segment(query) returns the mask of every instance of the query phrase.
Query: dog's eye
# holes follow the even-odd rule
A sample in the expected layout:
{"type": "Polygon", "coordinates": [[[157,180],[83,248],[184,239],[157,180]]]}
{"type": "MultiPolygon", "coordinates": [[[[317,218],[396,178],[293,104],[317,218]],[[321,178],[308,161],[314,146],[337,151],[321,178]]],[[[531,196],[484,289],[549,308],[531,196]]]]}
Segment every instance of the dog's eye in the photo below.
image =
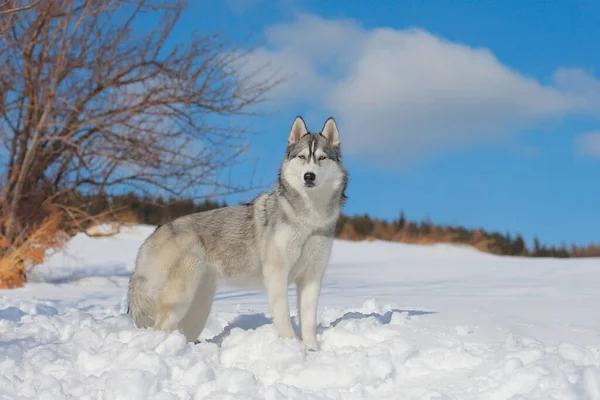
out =
{"type": "Polygon", "coordinates": [[[320,156],[319,159],[321,161],[326,159],[328,157],[324,156],[320,156]]]}
{"type": "Polygon", "coordinates": [[[300,155],[297,157],[303,160],[306,158],[304,155],[300,155]]]}

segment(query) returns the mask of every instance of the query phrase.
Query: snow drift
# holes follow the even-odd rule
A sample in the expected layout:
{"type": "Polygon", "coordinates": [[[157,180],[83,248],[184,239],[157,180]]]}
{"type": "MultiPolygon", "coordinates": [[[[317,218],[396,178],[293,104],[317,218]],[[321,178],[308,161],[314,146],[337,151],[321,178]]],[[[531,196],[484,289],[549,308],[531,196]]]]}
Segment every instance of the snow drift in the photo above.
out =
{"type": "MultiPolygon", "coordinates": [[[[155,227],[132,226],[111,237],[91,238],[83,234],[73,237],[65,252],[53,254],[24,288],[0,291],[0,399],[461,399],[600,399],[600,259],[537,259],[495,256],[452,245],[417,246],[397,243],[336,241],[320,299],[318,337],[323,350],[308,353],[298,341],[278,338],[272,328],[264,292],[220,287],[200,345],[187,344],[182,335],[135,329],[125,312],[126,287],[138,247],[155,227]]],[[[290,303],[295,305],[295,290],[290,286],[290,303]]]]}

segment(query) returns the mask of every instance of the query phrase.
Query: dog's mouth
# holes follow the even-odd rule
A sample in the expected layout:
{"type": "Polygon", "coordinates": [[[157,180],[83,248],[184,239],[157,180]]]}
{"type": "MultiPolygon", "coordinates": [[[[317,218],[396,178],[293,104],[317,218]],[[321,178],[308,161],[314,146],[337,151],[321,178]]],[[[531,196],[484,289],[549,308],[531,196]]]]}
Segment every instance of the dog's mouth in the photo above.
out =
{"type": "Polygon", "coordinates": [[[314,188],[315,186],[316,185],[312,182],[305,182],[304,186],[308,188],[314,188]]]}

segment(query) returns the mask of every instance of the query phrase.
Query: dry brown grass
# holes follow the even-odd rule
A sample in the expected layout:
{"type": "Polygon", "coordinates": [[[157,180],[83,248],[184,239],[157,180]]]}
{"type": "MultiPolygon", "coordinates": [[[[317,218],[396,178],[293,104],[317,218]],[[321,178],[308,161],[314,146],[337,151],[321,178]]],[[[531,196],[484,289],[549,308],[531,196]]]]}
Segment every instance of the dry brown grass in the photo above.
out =
{"type": "Polygon", "coordinates": [[[18,237],[16,242],[17,244],[10,243],[5,237],[0,235],[0,288],[12,288],[21,287],[27,280],[27,268],[43,262],[45,254],[47,249],[59,249],[63,247],[69,237],[65,232],[60,229],[64,218],[63,214],[59,212],[54,212],[44,219],[44,221],[26,237],[18,237]]]}
{"type": "MultiPolygon", "coordinates": [[[[27,280],[28,270],[32,270],[35,266],[43,262],[48,250],[62,250],[71,236],[79,232],[84,232],[92,226],[107,223],[115,223],[119,225],[128,221],[132,218],[123,208],[109,210],[100,214],[92,216],[76,208],[61,206],[53,206],[52,209],[37,227],[28,230],[11,242],[5,237],[0,234],[0,288],[11,288],[22,287],[27,280]]],[[[6,221],[0,220],[0,225],[6,221]]]]}

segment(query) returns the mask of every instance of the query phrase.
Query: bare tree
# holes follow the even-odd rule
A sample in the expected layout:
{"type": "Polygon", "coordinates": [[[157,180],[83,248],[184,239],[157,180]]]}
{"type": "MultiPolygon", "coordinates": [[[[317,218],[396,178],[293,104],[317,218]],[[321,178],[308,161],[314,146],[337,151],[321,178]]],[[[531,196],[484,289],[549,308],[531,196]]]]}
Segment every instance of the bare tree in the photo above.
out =
{"type": "Polygon", "coordinates": [[[259,80],[247,73],[244,62],[250,51],[230,45],[220,34],[194,33],[180,43],[174,41],[173,30],[188,5],[184,0],[45,0],[29,9],[30,2],[10,2],[13,9],[29,8],[16,22],[0,18],[0,31],[5,29],[0,48],[0,138],[5,149],[1,151],[3,185],[0,201],[5,220],[4,233],[9,239],[23,226],[18,211],[24,207],[38,207],[40,202],[59,202],[75,192],[105,193],[126,188],[152,194],[159,190],[175,196],[184,194],[223,195],[248,188],[221,181],[220,173],[238,160],[244,149],[245,131],[234,124],[235,116],[249,114],[249,107],[263,100],[265,93],[278,82],[273,79],[259,80]]]}
{"type": "Polygon", "coordinates": [[[0,28],[0,34],[5,33],[18,17],[22,13],[31,9],[39,3],[41,2],[41,0],[37,0],[22,4],[14,4],[17,3],[13,0],[6,0],[0,3],[0,18],[4,19],[2,24],[3,28],[0,28]]]}

